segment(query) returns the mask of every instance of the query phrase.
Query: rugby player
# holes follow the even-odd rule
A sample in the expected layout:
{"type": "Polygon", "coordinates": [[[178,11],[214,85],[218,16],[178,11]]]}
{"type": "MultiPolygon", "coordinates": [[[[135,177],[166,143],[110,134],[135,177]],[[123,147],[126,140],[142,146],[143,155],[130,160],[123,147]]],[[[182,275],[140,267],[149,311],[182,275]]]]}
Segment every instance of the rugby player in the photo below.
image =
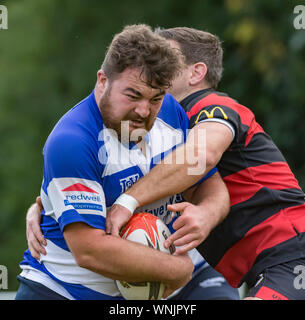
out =
{"type": "MultiPolygon", "coordinates": [[[[227,95],[216,90],[222,74],[222,59],[223,53],[220,41],[217,37],[209,33],[184,27],[157,31],[175,48],[182,54],[183,71],[174,81],[169,91],[181,104],[189,117],[191,130],[189,135],[197,136],[201,129],[206,131],[206,154],[206,167],[204,174],[216,165],[229,191],[231,204],[230,214],[211,232],[199,233],[193,230],[193,223],[203,227],[206,219],[209,226],[208,216],[200,215],[200,209],[185,202],[170,207],[182,213],[173,226],[177,230],[168,240],[167,246],[171,243],[181,247],[179,252],[183,252],[197,246],[198,250],[211,265],[224,276],[234,288],[245,282],[251,288],[248,299],[305,299],[305,292],[294,284],[299,269],[305,267],[305,201],[304,194],[284,157],[270,137],[256,121],[252,111],[227,95]]],[[[186,161],[168,165],[166,159],[153,168],[150,173],[127,190],[126,194],[141,206],[171,194],[178,193],[195,183],[198,177],[188,174],[188,165],[186,161]]],[[[133,213],[119,198],[117,202],[107,214],[107,231],[117,234],[120,227],[133,213]]],[[[178,148],[169,156],[173,159],[183,157],[188,147],[188,139],[186,144],[178,148]]]]}
{"type": "MultiPolygon", "coordinates": [[[[124,280],[129,282],[158,281],[165,283],[168,289],[167,294],[182,286],[190,280],[193,265],[187,256],[169,256],[155,250],[141,246],[105,233],[106,208],[112,205],[118,196],[139,178],[146,174],[161,159],[185,140],[188,120],[183,110],[171,96],[165,95],[165,91],[178,71],[180,65],[176,53],[163,38],[153,33],[147,26],[139,25],[127,27],[115,37],[108,51],[102,67],[98,72],[98,80],[93,92],[65,115],[61,119],[51,133],[44,147],[44,177],[41,193],[42,202],[44,209],[40,226],[47,241],[46,252],[37,260],[28,249],[21,264],[23,270],[19,278],[20,286],[15,299],[121,299],[113,279],[124,280]],[[162,141],[163,136],[173,138],[162,141]],[[160,143],[152,143],[155,139],[160,143]],[[123,127],[122,122],[128,123],[123,127]]],[[[227,212],[228,195],[226,189],[214,167],[210,172],[197,184],[185,194],[188,200],[201,205],[212,203],[218,219],[223,219],[227,212]],[[206,195],[202,202],[199,195],[206,195]]],[[[175,197],[166,197],[155,205],[139,208],[140,212],[159,209],[159,215],[166,222],[170,222],[172,213],[166,210],[167,203],[175,203],[175,197]]]]}

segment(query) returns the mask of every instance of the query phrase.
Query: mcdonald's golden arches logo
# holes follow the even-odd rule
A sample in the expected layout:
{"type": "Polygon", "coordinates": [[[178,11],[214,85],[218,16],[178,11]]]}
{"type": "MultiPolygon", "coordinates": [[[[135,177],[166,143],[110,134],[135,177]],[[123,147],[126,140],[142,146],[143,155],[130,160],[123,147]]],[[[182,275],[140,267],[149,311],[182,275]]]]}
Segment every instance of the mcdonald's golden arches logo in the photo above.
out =
{"type": "Polygon", "coordinates": [[[219,110],[222,113],[223,117],[224,120],[228,120],[228,118],[226,114],[221,107],[217,106],[213,108],[210,112],[206,110],[201,110],[201,111],[198,115],[196,119],[195,124],[197,124],[201,115],[204,113],[205,113],[208,119],[214,118],[214,114],[215,110],[219,110]]]}

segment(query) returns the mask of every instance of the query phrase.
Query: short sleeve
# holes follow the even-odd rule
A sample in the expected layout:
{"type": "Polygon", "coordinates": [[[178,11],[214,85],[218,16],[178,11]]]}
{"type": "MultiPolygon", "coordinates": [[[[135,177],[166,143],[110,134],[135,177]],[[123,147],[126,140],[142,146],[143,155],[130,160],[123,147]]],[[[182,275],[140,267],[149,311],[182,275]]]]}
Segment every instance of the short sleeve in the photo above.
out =
{"type": "Polygon", "coordinates": [[[64,133],[66,134],[51,135],[46,144],[44,150],[44,175],[43,190],[46,194],[48,198],[49,204],[54,214],[55,218],[58,222],[62,231],[67,224],[78,222],[83,222],[95,228],[105,229],[106,208],[104,192],[100,182],[100,165],[96,156],[97,152],[95,144],[85,140],[83,137],[73,133],[64,133]]]}
{"type": "Polygon", "coordinates": [[[234,139],[238,136],[240,131],[241,121],[239,114],[231,108],[224,105],[210,105],[204,107],[190,117],[190,128],[193,128],[197,124],[206,121],[213,121],[220,122],[228,126],[232,132],[234,139]]]}

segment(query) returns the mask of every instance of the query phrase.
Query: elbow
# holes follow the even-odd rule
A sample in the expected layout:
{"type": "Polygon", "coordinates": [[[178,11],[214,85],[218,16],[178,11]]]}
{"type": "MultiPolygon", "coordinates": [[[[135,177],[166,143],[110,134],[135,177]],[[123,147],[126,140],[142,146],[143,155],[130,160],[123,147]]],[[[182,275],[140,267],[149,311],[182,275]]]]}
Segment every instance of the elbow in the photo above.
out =
{"type": "Polygon", "coordinates": [[[107,268],[105,264],[102,263],[102,261],[100,261],[93,255],[86,253],[82,253],[84,254],[79,254],[75,256],[74,257],[76,262],[79,267],[89,270],[93,272],[98,273],[104,276],[108,276],[109,278],[108,271],[109,273],[109,268],[107,268]]]}
{"type": "Polygon", "coordinates": [[[72,223],[65,227],[63,234],[67,244],[74,259],[76,264],[80,267],[94,271],[105,268],[101,265],[106,260],[101,258],[107,256],[107,245],[109,248],[109,241],[106,241],[105,233],[103,230],[90,227],[83,223],[72,223]]]}
{"type": "Polygon", "coordinates": [[[226,194],[224,203],[223,218],[224,219],[228,214],[230,210],[230,197],[228,192],[226,188],[226,194]]]}
{"type": "Polygon", "coordinates": [[[72,253],[76,263],[78,266],[93,271],[99,269],[100,269],[101,271],[102,267],[101,263],[98,258],[102,253],[102,250],[97,250],[93,244],[92,243],[88,244],[88,243],[84,245],[83,244],[73,250],[72,253]]]}
{"type": "MultiPolygon", "coordinates": [[[[82,268],[87,269],[93,272],[98,273],[104,276],[109,278],[113,278],[112,273],[114,268],[111,262],[111,252],[109,251],[110,245],[108,248],[104,246],[102,241],[98,246],[90,245],[82,250],[73,253],[74,258],[78,266],[82,268]]],[[[106,242],[108,241],[103,241],[106,242]]]]}
{"type": "Polygon", "coordinates": [[[207,149],[206,152],[206,167],[209,171],[210,170],[216,166],[219,161],[221,157],[221,154],[215,150],[211,150],[207,149]]]}
{"type": "Polygon", "coordinates": [[[191,150],[192,149],[188,149],[186,150],[187,160],[187,166],[188,174],[193,175],[201,175],[209,171],[213,168],[215,167],[219,160],[221,155],[219,155],[219,153],[214,150],[205,149],[194,146],[195,149],[191,150]]]}
{"type": "Polygon", "coordinates": [[[221,189],[222,191],[222,197],[221,195],[222,201],[222,208],[221,212],[222,212],[220,219],[220,221],[223,221],[229,213],[230,211],[231,206],[230,195],[227,188],[225,184],[222,179],[223,188],[221,189]]]}
{"type": "Polygon", "coordinates": [[[77,264],[80,267],[91,270],[94,269],[94,265],[95,265],[94,261],[94,257],[88,253],[83,252],[79,252],[75,254],[74,253],[74,257],[77,264]]]}

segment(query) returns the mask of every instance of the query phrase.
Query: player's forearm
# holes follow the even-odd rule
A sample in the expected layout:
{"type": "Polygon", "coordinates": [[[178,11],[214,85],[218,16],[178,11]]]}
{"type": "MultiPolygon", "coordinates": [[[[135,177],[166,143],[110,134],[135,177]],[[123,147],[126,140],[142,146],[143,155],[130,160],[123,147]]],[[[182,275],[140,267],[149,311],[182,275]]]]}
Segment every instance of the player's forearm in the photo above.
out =
{"type": "Polygon", "coordinates": [[[132,282],[153,281],[167,282],[182,278],[185,272],[187,272],[187,267],[182,259],[161,252],[143,245],[139,244],[116,237],[104,234],[102,230],[91,228],[88,234],[88,229],[82,225],[75,226],[74,227],[74,236],[65,234],[65,238],[67,238],[67,242],[78,264],[82,267],[112,279],[121,280],[132,282]]]}
{"type": "Polygon", "coordinates": [[[105,247],[101,250],[96,250],[92,256],[91,262],[88,267],[93,271],[101,273],[105,276],[113,279],[131,282],[156,281],[165,283],[169,281],[174,281],[179,278],[183,277],[183,271],[185,268],[182,261],[173,256],[169,255],[148,247],[115,237],[107,236],[110,244],[107,248],[105,247]]]}
{"type": "Polygon", "coordinates": [[[186,144],[178,148],[172,153],[166,157],[163,161],[154,167],[149,173],[134,184],[126,193],[134,197],[139,202],[140,206],[156,201],[170,195],[180,193],[194,184],[210,170],[214,167],[214,161],[206,156],[205,150],[194,149],[194,145],[186,144]],[[195,154],[194,158],[189,154],[195,154]]]}

